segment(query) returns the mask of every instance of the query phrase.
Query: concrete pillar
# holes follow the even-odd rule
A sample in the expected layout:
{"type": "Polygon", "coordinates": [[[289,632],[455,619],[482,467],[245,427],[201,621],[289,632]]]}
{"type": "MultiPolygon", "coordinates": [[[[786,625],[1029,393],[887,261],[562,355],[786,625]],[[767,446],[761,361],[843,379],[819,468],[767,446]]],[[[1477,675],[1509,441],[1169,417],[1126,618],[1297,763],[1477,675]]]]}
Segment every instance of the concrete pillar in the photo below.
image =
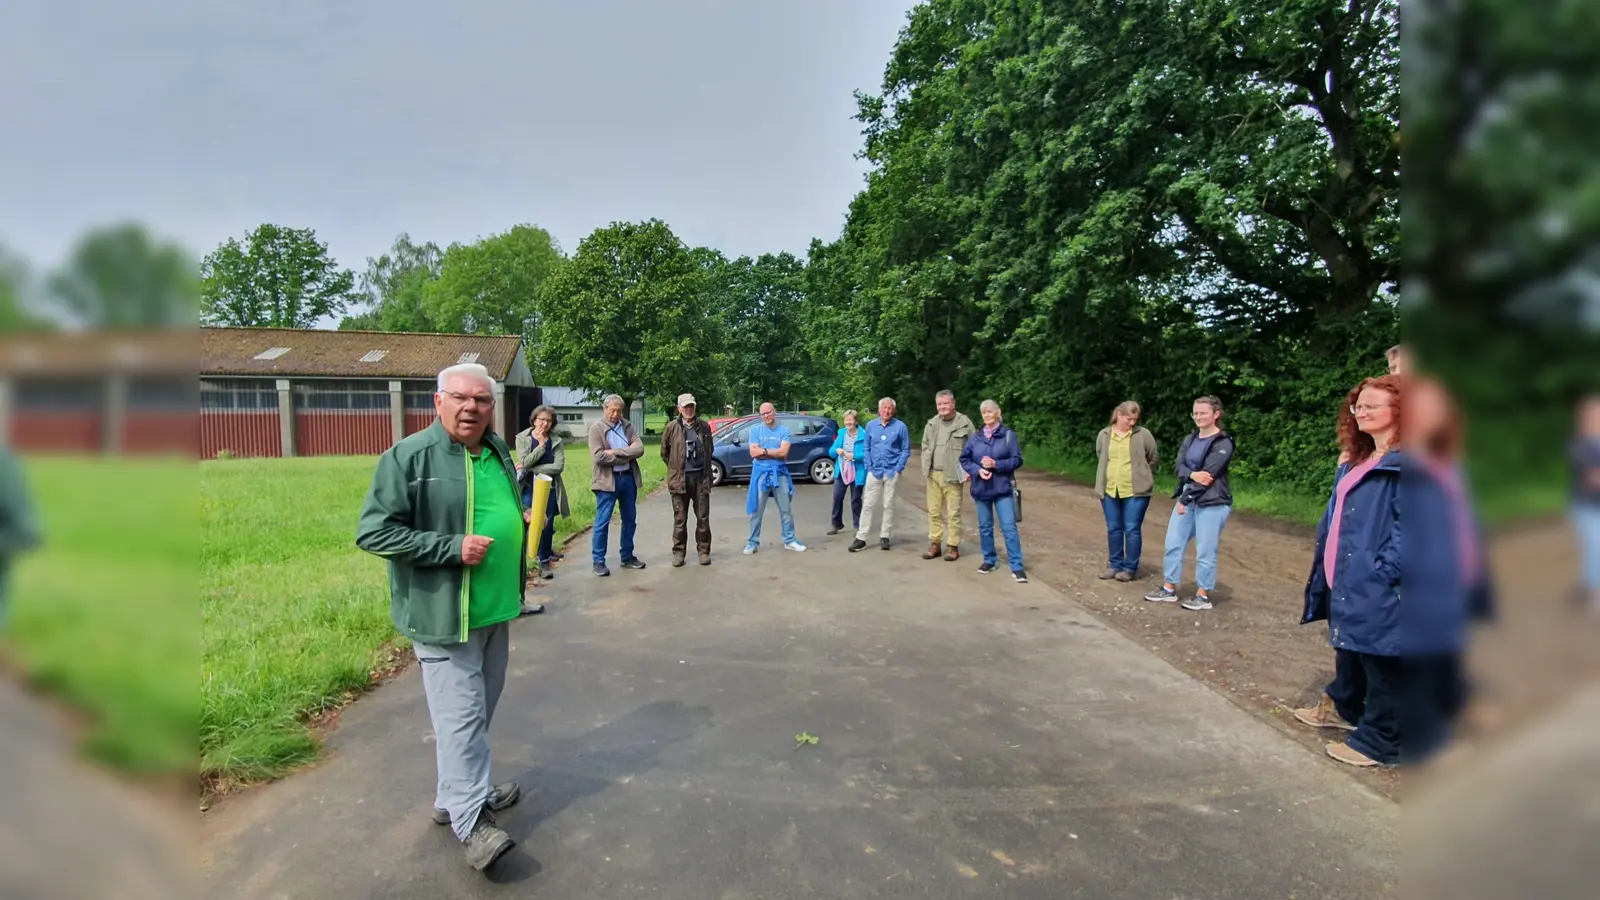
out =
{"type": "Polygon", "coordinates": [[[296,456],[294,428],[295,420],[292,386],[290,379],[276,379],[276,388],[278,395],[279,424],[280,428],[281,454],[284,458],[296,456]]]}
{"type": "Polygon", "coordinates": [[[405,418],[404,395],[402,382],[398,380],[389,380],[388,385],[390,400],[390,406],[393,443],[398,443],[406,436],[405,427],[405,418]]]}
{"type": "Polygon", "coordinates": [[[119,373],[114,373],[106,377],[105,385],[104,402],[101,418],[102,434],[102,448],[105,453],[114,455],[120,452],[127,414],[127,377],[119,373]]]}
{"type": "Polygon", "coordinates": [[[494,393],[495,407],[497,411],[495,426],[498,433],[504,438],[509,441],[516,431],[511,427],[513,412],[507,408],[505,400],[506,391],[504,382],[494,380],[494,393]]]}

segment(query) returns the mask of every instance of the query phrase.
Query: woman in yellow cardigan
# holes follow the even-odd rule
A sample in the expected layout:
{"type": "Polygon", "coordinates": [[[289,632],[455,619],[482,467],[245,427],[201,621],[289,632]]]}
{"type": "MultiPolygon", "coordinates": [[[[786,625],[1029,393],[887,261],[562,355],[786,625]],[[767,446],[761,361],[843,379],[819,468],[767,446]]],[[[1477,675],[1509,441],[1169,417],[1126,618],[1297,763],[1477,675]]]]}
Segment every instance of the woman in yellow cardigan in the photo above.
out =
{"type": "Polygon", "coordinates": [[[1097,438],[1098,469],[1095,489],[1100,498],[1107,528],[1110,565],[1098,577],[1131,583],[1137,576],[1142,550],[1142,524],[1154,490],[1154,472],[1158,467],[1157,443],[1152,433],[1137,425],[1142,410],[1137,402],[1129,400],[1118,405],[1112,413],[1111,424],[1100,432],[1097,438]]]}

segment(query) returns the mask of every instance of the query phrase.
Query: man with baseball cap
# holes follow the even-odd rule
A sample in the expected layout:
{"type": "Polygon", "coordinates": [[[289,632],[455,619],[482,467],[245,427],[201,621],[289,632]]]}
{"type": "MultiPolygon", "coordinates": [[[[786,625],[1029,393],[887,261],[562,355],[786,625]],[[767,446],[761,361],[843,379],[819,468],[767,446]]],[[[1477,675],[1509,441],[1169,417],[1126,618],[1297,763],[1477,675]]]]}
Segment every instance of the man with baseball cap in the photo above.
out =
{"type": "Polygon", "coordinates": [[[710,462],[714,439],[709,425],[698,417],[695,397],[690,393],[681,393],[676,400],[680,416],[665,426],[661,441],[661,454],[667,466],[667,484],[674,511],[673,540],[673,565],[678,568],[685,564],[689,505],[693,506],[696,522],[695,536],[700,565],[710,565],[711,534],[709,513],[711,483],[710,462]]]}

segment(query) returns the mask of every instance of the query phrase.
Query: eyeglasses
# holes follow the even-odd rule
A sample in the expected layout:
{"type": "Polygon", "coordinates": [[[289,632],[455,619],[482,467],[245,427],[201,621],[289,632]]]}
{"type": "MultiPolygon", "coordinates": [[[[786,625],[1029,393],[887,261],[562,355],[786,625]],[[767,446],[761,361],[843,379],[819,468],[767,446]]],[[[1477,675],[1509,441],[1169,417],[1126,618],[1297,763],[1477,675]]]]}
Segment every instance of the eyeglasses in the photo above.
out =
{"type": "Polygon", "coordinates": [[[486,408],[494,406],[494,398],[490,396],[465,394],[447,390],[441,392],[461,404],[486,408]]]}
{"type": "Polygon", "coordinates": [[[546,417],[541,417],[535,420],[537,422],[553,425],[556,423],[553,419],[546,417]]]}
{"type": "Polygon", "coordinates": [[[1350,406],[1349,409],[1352,415],[1358,415],[1362,413],[1374,413],[1380,410],[1390,408],[1390,404],[1372,405],[1363,405],[1359,404],[1350,406]]]}

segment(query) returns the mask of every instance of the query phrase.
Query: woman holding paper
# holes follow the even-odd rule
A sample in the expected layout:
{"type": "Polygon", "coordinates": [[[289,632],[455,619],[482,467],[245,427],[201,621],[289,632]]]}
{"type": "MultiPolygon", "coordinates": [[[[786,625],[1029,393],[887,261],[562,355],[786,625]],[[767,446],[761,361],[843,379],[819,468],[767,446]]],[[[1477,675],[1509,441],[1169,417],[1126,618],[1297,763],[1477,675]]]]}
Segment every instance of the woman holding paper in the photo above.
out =
{"type": "Polygon", "coordinates": [[[562,476],[565,465],[565,452],[561,436],[555,432],[556,412],[551,406],[541,405],[534,410],[530,418],[530,428],[515,435],[515,446],[518,462],[518,482],[522,492],[525,506],[531,506],[535,478],[540,475],[549,476],[553,480],[548,500],[542,512],[545,518],[540,536],[536,560],[540,579],[554,578],[550,562],[561,557],[552,548],[555,516],[570,517],[571,511],[562,476]]]}

